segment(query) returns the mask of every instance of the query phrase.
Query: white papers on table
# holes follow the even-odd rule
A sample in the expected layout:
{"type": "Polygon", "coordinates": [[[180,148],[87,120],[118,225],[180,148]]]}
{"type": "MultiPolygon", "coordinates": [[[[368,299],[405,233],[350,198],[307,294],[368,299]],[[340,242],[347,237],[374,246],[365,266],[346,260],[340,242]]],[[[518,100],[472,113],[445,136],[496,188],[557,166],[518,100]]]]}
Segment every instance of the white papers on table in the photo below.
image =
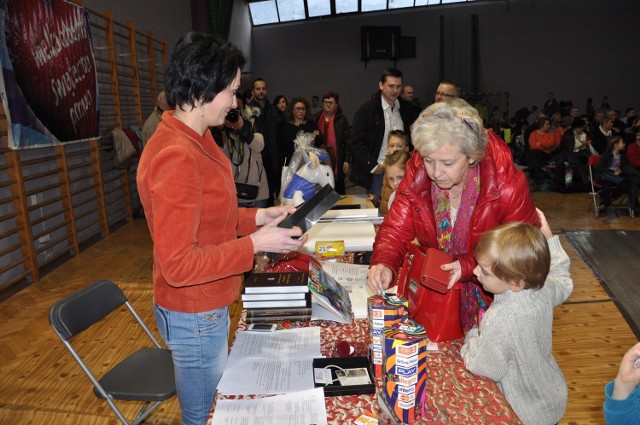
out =
{"type": "Polygon", "coordinates": [[[302,391],[314,388],[312,365],[313,359],[266,360],[256,359],[241,359],[226,368],[216,390],[223,394],[245,395],[256,394],[278,394],[302,391]]]}
{"type": "Polygon", "coordinates": [[[307,232],[308,238],[307,242],[303,246],[303,250],[309,253],[315,252],[315,243],[318,241],[335,241],[339,240],[344,241],[346,252],[368,251],[372,251],[376,234],[373,223],[363,222],[348,223],[334,222],[327,223],[317,223],[307,232]]]}
{"type": "Polygon", "coordinates": [[[228,365],[242,359],[272,359],[295,358],[308,358],[321,357],[320,346],[320,328],[314,327],[301,328],[268,332],[260,332],[242,331],[237,333],[228,360],[228,365]]]}
{"type": "Polygon", "coordinates": [[[222,377],[217,388],[220,393],[241,395],[254,394],[271,394],[286,393],[306,390],[314,388],[312,366],[312,358],[321,357],[320,348],[320,328],[310,327],[264,333],[256,332],[238,332],[222,377]]]}
{"type": "Polygon", "coordinates": [[[298,425],[307,425],[311,424],[326,425],[327,419],[323,388],[315,388],[315,389],[279,396],[235,400],[221,399],[217,402],[213,417],[210,425],[261,425],[266,423],[298,425]]]}

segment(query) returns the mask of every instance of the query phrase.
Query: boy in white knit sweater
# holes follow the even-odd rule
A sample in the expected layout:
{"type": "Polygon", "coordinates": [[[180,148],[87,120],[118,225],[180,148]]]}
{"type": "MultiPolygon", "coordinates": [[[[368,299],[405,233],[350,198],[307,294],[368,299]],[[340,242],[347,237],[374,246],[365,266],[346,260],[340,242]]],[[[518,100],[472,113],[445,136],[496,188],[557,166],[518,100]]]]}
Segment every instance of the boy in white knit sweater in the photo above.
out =
{"type": "Polygon", "coordinates": [[[542,226],[540,230],[533,226],[523,223],[511,223],[500,226],[484,234],[481,238],[475,252],[478,265],[473,271],[484,288],[495,295],[493,303],[484,315],[479,327],[471,329],[466,336],[461,352],[466,368],[473,373],[495,380],[523,424],[541,425],[557,423],[564,414],[567,401],[567,387],[563,375],[552,354],[552,334],[553,308],[566,300],[572,292],[573,284],[569,271],[569,258],[560,243],[558,236],[554,237],[543,213],[538,210],[542,226]]]}

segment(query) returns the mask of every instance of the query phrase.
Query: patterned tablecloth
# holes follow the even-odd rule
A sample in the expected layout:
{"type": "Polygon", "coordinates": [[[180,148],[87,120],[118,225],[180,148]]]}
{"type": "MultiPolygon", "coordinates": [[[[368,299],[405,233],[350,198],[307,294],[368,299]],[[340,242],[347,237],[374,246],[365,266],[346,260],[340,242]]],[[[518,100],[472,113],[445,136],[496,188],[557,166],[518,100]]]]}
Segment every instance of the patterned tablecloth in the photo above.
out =
{"type": "MultiPolygon", "coordinates": [[[[461,340],[439,343],[439,351],[432,351],[428,353],[427,403],[425,415],[417,424],[522,424],[495,383],[488,379],[476,376],[467,371],[460,355],[461,340]]],[[[354,355],[367,355],[369,340],[368,321],[364,319],[356,319],[353,324],[347,325],[324,321],[314,321],[303,325],[321,327],[321,353],[328,357],[337,357],[336,346],[339,341],[347,341],[357,349],[354,355]]],[[[334,425],[352,424],[362,413],[371,412],[379,416],[380,424],[391,423],[379,409],[374,395],[357,395],[330,397],[325,398],[328,419],[328,423],[334,425]]],[[[238,328],[239,332],[246,329],[245,312],[243,312],[238,328]]],[[[226,398],[234,398],[234,396],[222,396],[226,398]]]]}

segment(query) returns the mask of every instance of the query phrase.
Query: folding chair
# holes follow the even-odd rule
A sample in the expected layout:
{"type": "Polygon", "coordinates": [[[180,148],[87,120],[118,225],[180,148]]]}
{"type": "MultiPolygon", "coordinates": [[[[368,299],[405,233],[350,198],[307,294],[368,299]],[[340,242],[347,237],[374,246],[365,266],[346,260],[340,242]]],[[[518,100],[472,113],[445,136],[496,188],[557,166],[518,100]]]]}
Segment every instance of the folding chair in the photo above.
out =
{"type": "Polygon", "coordinates": [[[163,401],[172,397],[176,392],[173,364],[170,351],[162,348],[157,340],[130,304],[121,289],[112,282],[105,280],[100,280],[54,304],[49,313],[49,320],[54,330],[93,384],[95,396],[104,398],[122,423],[126,425],[139,424],[163,401]],[[124,304],[156,346],[152,348],[143,348],[129,356],[111,369],[99,381],[71,344],[70,340],[107,316],[124,304]],[[115,400],[144,401],[137,415],[130,423],[113,401],[115,400]]]}
{"type": "MultiPolygon", "coordinates": [[[[593,199],[594,211],[597,218],[598,216],[599,202],[598,197],[603,186],[597,182],[594,170],[597,168],[601,155],[594,154],[588,157],[589,178],[591,186],[591,190],[589,194],[593,199]]],[[[635,218],[635,213],[630,203],[627,195],[624,194],[620,197],[621,201],[615,205],[611,204],[618,209],[627,209],[631,218],[635,218]],[[626,202],[626,206],[622,204],[626,202]]],[[[618,186],[611,186],[612,193],[618,190],[618,186]]]]}

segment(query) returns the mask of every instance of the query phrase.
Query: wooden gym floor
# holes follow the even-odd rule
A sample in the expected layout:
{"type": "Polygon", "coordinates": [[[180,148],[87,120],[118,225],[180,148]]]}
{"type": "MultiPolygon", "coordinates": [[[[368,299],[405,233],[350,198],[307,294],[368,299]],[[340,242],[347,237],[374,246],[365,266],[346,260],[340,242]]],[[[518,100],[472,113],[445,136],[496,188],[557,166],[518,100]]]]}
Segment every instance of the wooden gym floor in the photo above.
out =
{"type": "MultiPolygon", "coordinates": [[[[89,382],[50,328],[48,314],[50,306],[59,299],[97,279],[110,279],[120,286],[146,322],[155,330],[155,322],[152,315],[152,290],[151,286],[152,246],[144,220],[136,220],[96,244],[29,287],[0,304],[0,424],[50,424],[87,425],[118,424],[116,418],[105,403],[94,396],[89,382]]],[[[572,260],[571,270],[575,288],[568,302],[556,309],[554,325],[554,354],[564,373],[569,389],[569,401],[566,414],[561,424],[603,424],[602,407],[604,385],[615,376],[622,354],[637,341],[629,327],[594,275],[563,237],[563,243],[572,260]]],[[[591,198],[586,194],[561,194],[548,192],[534,194],[537,205],[545,212],[555,233],[571,230],[640,230],[640,218],[632,219],[625,215],[618,217],[613,213],[606,219],[597,219],[589,209],[591,198]]],[[[143,334],[130,335],[131,323],[122,311],[117,317],[81,336],[74,342],[98,374],[143,342],[143,334]]],[[[150,424],[180,424],[178,400],[174,398],[158,409],[145,423],[150,424]]],[[[137,410],[136,406],[125,404],[124,409],[130,418],[137,410]]],[[[237,320],[239,312],[237,304],[232,311],[232,322],[237,320]]]]}

